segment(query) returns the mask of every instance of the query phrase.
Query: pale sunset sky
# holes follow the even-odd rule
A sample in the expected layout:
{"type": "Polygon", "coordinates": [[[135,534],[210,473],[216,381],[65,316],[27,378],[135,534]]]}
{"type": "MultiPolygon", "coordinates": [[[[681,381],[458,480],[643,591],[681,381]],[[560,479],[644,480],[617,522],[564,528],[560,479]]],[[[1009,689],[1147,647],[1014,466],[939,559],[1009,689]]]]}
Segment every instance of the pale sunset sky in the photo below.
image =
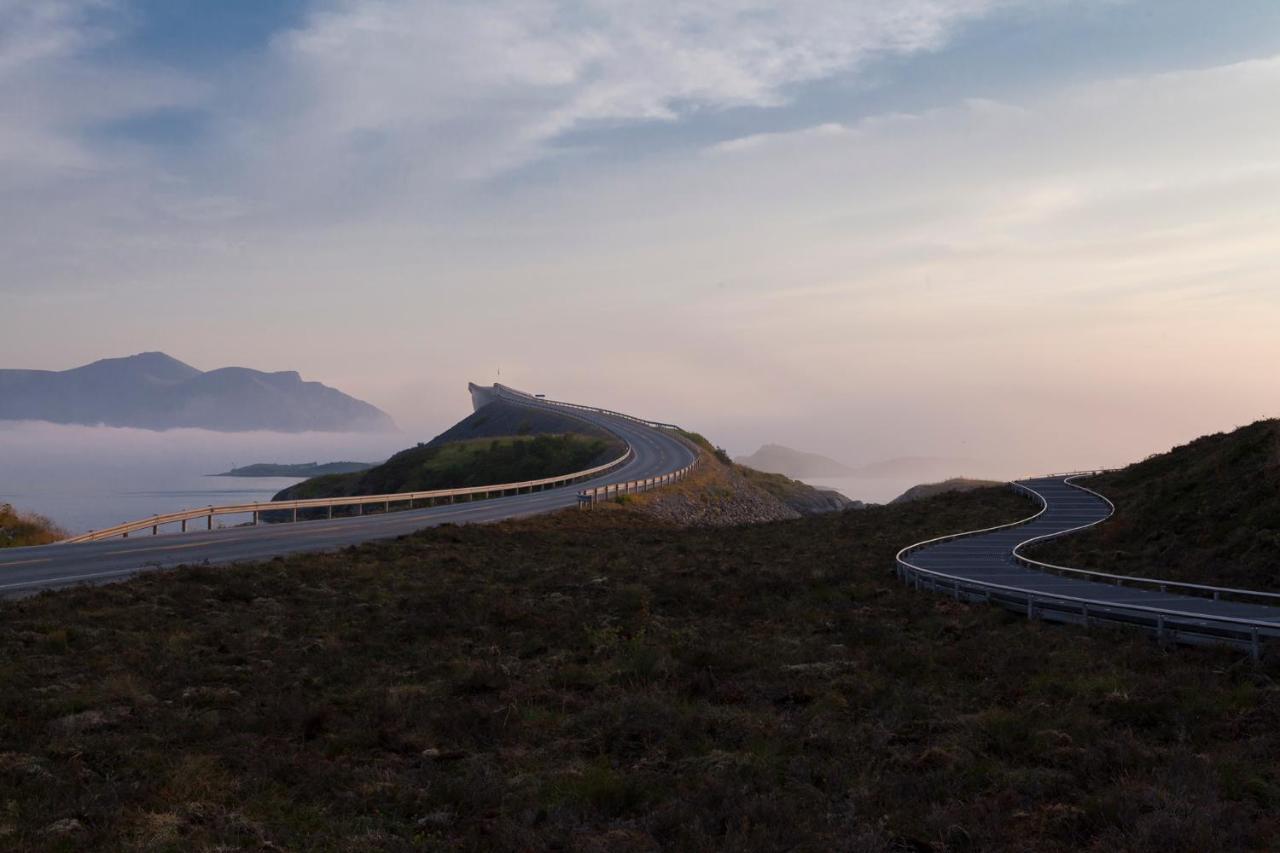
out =
{"type": "Polygon", "coordinates": [[[531,0],[0,0],[0,367],[63,369],[104,357],[159,349],[203,369],[229,365],[300,372],[385,408],[413,436],[434,434],[469,411],[465,382],[501,380],[526,390],[680,422],[741,453],[770,440],[859,462],[901,455],[966,456],[1033,470],[1124,463],[1197,436],[1280,413],[1280,3],[1270,0],[799,0],[795,2],[531,0]]]}

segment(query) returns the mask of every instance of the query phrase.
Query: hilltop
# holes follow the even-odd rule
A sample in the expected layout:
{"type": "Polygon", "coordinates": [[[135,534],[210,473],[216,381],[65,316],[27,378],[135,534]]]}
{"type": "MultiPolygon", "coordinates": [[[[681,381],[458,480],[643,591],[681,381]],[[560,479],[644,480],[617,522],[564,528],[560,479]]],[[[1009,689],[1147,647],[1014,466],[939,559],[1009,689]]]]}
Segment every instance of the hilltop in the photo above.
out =
{"type": "Polygon", "coordinates": [[[920,484],[910,488],[890,502],[894,504],[899,504],[931,497],[948,492],[967,491],[979,488],[997,487],[1005,484],[995,481],[956,477],[941,482],[920,484]]]}
{"type": "Polygon", "coordinates": [[[268,373],[238,366],[202,371],[160,352],[149,352],[127,357],[106,359],[65,371],[25,370],[0,370],[0,420],[36,420],[65,424],[100,425],[149,429],[199,428],[227,432],[262,430],[286,432],[319,431],[377,431],[394,429],[394,423],[384,411],[318,382],[305,381],[294,371],[268,373]]]}
{"type": "Polygon", "coordinates": [[[282,490],[272,500],[286,500],[432,490],[539,479],[582,470],[602,464],[624,453],[624,445],[613,435],[570,413],[519,406],[495,399],[429,441],[399,452],[383,463],[358,472],[317,476],[282,490]]]}
{"type": "Polygon", "coordinates": [[[1120,470],[1079,481],[1117,504],[1116,516],[1096,529],[1044,544],[1030,553],[1036,558],[1121,574],[1156,576],[1176,580],[1280,591],[1280,420],[1266,419],[1228,433],[1208,435],[1120,470]]]}
{"type": "Polygon", "coordinates": [[[574,434],[485,438],[420,445],[394,454],[387,462],[361,472],[319,476],[288,487],[275,495],[273,501],[436,490],[540,479],[587,469],[618,457],[625,449],[620,442],[574,434]]]}

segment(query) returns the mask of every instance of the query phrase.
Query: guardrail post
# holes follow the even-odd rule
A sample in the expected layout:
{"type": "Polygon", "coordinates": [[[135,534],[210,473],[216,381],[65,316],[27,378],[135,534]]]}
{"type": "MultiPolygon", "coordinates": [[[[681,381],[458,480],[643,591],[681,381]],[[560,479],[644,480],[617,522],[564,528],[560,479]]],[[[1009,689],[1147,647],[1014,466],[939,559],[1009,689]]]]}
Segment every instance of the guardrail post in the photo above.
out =
{"type": "Polygon", "coordinates": [[[253,526],[259,526],[259,519],[260,515],[259,511],[255,510],[252,514],[252,522],[253,526]]]}
{"type": "Polygon", "coordinates": [[[356,505],[356,510],[355,514],[358,516],[363,516],[363,504],[358,502],[357,501],[356,505]]]}
{"type": "Polygon", "coordinates": [[[292,522],[296,523],[298,520],[298,510],[296,506],[292,510],[292,522]]]}
{"type": "Polygon", "coordinates": [[[333,506],[331,503],[327,508],[327,518],[331,520],[333,517],[333,506]]]}
{"type": "Polygon", "coordinates": [[[1035,614],[1034,599],[1030,596],[1027,597],[1027,617],[1030,621],[1035,619],[1035,614]]]}
{"type": "Polygon", "coordinates": [[[1157,615],[1157,633],[1158,643],[1162,646],[1166,644],[1165,627],[1164,619],[1163,615],[1157,615]]]}
{"type": "Polygon", "coordinates": [[[1258,628],[1254,627],[1251,632],[1251,656],[1254,661],[1260,660],[1261,652],[1259,633],[1258,628]]]}
{"type": "Polygon", "coordinates": [[[183,533],[187,532],[187,519],[181,519],[181,532],[183,533]]]}
{"type": "Polygon", "coordinates": [[[158,534],[158,525],[153,525],[152,528],[152,535],[154,536],[158,534]]]}
{"type": "Polygon", "coordinates": [[[207,529],[212,531],[213,523],[213,516],[212,507],[210,507],[210,511],[207,517],[207,529]]]}

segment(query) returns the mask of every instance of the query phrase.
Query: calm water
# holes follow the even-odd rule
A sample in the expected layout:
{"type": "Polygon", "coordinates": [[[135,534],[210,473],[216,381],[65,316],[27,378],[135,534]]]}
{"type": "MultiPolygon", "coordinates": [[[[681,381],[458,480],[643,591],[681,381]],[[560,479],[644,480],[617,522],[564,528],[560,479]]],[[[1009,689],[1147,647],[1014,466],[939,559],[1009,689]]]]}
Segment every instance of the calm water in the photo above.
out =
{"type": "Polygon", "coordinates": [[[292,463],[342,460],[379,461],[416,441],[403,435],[327,433],[220,433],[201,430],[146,431],[130,429],[77,427],[21,422],[0,422],[0,501],[48,516],[72,534],[166,512],[215,504],[264,501],[297,479],[209,477],[205,475],[256,462],[292,463]]]}
{"type": "MultiPolygon", "coordinates": [[[[807,478],[804,482],[822,488],[835,489],[850,499],[879,504],[888,503],[912,487],[924,483],[938,482],[955,475],[951,473],[934,472],[905,477],[849,478],[807,478]]],[[[974,470],[964,472],[966,477],[1003,481],[1025,475],[1015,472],[998,470],[988,466],[974,466],[974,470]]]]}

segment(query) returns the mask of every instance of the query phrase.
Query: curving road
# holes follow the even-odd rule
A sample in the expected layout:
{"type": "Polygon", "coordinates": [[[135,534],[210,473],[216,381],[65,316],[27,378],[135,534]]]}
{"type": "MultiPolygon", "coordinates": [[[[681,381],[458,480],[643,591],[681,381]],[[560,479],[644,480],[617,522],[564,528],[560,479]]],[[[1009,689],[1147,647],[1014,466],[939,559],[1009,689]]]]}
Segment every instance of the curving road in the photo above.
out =
{"type": "Polygon", "coordinates": [[[1026,480],[1015,484],[1041,501],[1042,511],[1024,522],[923,543],[904,549],[897,560],[903,579],[968,600],[987,600],[1026,609],[1028,616],[1074,622],[1104,620],[1155,629],[1166,639],[1185,642],[1228,641],[1251,646],[1257,656],[1259,639],[1280,638],[1280,595],[1106,574],[1037,563],[1021,554],[1021,547],[1090,527],[1109,518],[1115,507],[1102,496],[1071,482],[1071,475],[1026,480]],[[1169,590],[1185,589],[1188,595],[1169,590]],[[1230,600],[1244,597],[1255,601],[1230,600]]]}
{"type": "MultiPolygon", "coordinates": [[[[194,563],[223,564],[256,560],[302,552],[331,550],[361,543],[400,536],[423,528],[445,524],[488,522],[528,516],[576,505],[581,483],[544,491],[393,513],[250,527],[236,527],[197,533],[168,534],[83,543],[0,550],[0,596],[14,596],[81,583],[110,582],[144,571],[194,563]]],[[[675,471],[693,462],[696,452],[674,435],[624,417],[576,408],[572,413],[615,434],[630,445],[634,455],[627,463],[588,484],[597,485],[647,478],[675,471]]],[[[554,404],[505,398],[510,402],[535,408],[559,408],[554,404]]]]}

